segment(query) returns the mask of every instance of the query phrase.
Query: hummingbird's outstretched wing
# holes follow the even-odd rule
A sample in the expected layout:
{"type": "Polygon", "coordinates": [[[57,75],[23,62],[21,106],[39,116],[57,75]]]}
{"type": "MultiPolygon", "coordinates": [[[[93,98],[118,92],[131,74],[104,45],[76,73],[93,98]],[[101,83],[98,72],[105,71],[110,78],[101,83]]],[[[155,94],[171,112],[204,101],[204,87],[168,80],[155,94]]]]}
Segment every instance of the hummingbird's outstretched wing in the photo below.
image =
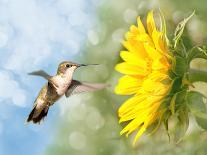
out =
{"type": "Polygon", "coordinates": [[[66,97],[68,97],[74,94],[85,92],[90,92],[102,89],[108,87],[106,86],[110,86],[108,84],[98,83],[90,83],[80,82],[76,80],[72,80],[71,84],[65,94],[66,97]]]}
{"type": "Polygon", "coordinates": [[[30,75],[40,76],[46,79],[47,80],[49,80],[51,76],[44,71],[42,70],[37,70],[39,71],[35,71],[27,74],[30,75]]]}

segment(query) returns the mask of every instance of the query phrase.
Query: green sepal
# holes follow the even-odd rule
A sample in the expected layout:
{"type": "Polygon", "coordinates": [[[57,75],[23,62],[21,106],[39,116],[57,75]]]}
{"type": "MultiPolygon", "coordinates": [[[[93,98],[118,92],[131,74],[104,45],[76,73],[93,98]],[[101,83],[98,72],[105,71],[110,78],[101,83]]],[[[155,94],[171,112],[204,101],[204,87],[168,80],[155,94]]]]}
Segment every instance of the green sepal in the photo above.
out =
{"type": "Polygon", "coordinates": [[[184,31],[184,29],[187,23],[190,19],[195,13],[195,10],[192,14],[179,23],[176,28],[174,34],[174,39],[173,37],[174,43],[174,49],[176,49],[179,42],[181,38],[184,31]]]}
{"type": "Polygon", "coordinates": [[[207,130],[207,110],[206,106],[204,102],[204,98],[206,98],[205,96],[198,92],[194,91],[191,91],[187,93],[187,96],[188,106],[192,114],[195,118],[198,125],[202,128],[206,130],[207,130]]]}
{"type": "Polygon", "coordinates": [[[168,73],[168,74],[170,78],[170,79],[175,80],[173,79],[177,78],[177,76],[171,68],[168,73]]]}
{"type": "Polygon", "coordinates": [[[189,119],[188,112],[187,103],[186,99],[187,89],[183,88],[182,89],[180,92],[176,93],[175,108],[175,112],[177,115],[177,123],[175,127],[174,135],[174,139],[176,143],[179,143],[183,138],[188,128],[189,124],[189,119]]]}
{"type": "Polygon", "coordinates": [[[185,107],[185,103],[184,105],[185,101],[186,93],[186,89],[182,89],[182,90],[174,94],[170,102],[170,104],[169,108],[173,116],[178,110],[179,112],[179,109],[184,109],[185,107]]]}
{"type": "Polygon", "coordinates": [[[166,110],[166,111],[163,116],[163,123],[168,136],[170,142],[170,134],[168,128],[169,130],[168,126],[168,122],[171,115],[169,110],[166,110]]]}
{"type": "Polygon", "coordinates": [[[182,79],[181,77],[178,77],[174,79],[172,83],[171,89],[169,93],[169,96],[172,96],[176,93],[180,91],[181,91],[182,79]]]}
{"type": "Polygon", "coordinates": [[[183,42],[183,40],[184,39],[180,38],[179,42],[176,47],[175,49],[174,46],[171,50],[173,54],[174,52],[174,55],[177,55],[182,57],[185,58],[187,57],[187,50],[183,42]]]}
{"type": "Polygon", "coordinates": [[[177,117],[177,121],[174,131],[174,139],[176,143],[179,143],[183,138],[184,137],[189,126],[189,118],[187,108],[183,108],[185,109],[180,110],[177,117]]]}
{"type": "Polygon", "coordinates": [[[170,111],[167,111],[163,117],[164,117],[163,122],[170,142],[172,140],[177,143],[181,141],[185,135],[189,125],[189,120],[187,108],[185,108],[181,110],[175,115],[171,116],[170,111]],[[170,123],[170,128],[169,128],[168,124],[169,125],[170,123]]]}
{"type": "Polygon", "coordinates": [[[175,113],[175,108],[176,102],[177,92],[172,98],[170,102],[170,104],[169,108],[173,116],[175,113]]]}
{"type": "Polygon", "coordinates": [[[186,62],[186,58],[184,58],[180,56],[176,56],[176,63],[174,67],[173,68],[175,74],[181,77],[182,76],[185,74],[188,68],[188,66],[186,62]]]}

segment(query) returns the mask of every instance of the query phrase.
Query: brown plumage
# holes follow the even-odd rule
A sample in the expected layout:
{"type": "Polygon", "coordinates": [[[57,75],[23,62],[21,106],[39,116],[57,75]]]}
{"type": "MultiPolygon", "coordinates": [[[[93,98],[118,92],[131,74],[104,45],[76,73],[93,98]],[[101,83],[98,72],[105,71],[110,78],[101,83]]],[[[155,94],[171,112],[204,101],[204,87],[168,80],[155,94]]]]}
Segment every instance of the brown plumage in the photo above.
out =
{"type": "Polygon", "coordinates": [[[27,119],[27,122],[33,121],[31,122],[35,123],[40,123],[40,121],[46,117],[50,106],[54,104],[61,96],[57,94],[55,89],[49,81],[41,90],[36,100],[35,101],[33,109],[29,115],[27,119]]]}

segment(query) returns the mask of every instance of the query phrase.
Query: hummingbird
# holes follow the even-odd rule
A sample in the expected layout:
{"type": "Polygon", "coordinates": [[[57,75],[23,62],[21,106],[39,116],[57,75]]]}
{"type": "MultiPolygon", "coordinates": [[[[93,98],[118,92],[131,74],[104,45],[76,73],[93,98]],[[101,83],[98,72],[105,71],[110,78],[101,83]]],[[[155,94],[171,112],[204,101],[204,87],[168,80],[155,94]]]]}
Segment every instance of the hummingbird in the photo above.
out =
{"type": "Polygon", "coordinates": [[[89,65],[83,64],[79,64],[72,62],[68,61],[64,61],[59,64],[56,75],[52,76],[47,73],[43,70],[40,70],[29,73],[29,75],[39,76],[42,77],[47,80],[47,83],[43,86],[34,102],[34,106],[27,119],[27,122],[39,123],[47,116],[49,108],[59,99],[64,95],[67,97],[71,96],[71,95],[80,93],[85,92],[90,92],[106,88],[109,84],[99,83],[90,83],[82,82],[75,80],[73,80],[73,75],[76,69],[83,66],[96,65],[98,64],[87,64],[89,65]]]}

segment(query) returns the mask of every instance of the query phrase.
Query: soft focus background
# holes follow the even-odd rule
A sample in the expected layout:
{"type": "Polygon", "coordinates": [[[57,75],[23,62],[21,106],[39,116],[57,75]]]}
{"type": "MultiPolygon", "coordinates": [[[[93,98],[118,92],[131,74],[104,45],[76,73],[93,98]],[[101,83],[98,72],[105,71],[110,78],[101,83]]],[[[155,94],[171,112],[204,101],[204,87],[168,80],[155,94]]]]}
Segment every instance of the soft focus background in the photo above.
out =
{"type": "MultiPolygon", "coordinates": [[[[127,97],[118,96],[113,93],[113,89],[120,75],[114,71],[115,64],[120,61],[119,52],[122,48],[121,43],[125,32],[128,31],[130,25],[136,23],[136,17],[139,15],[145,20],[147,12],[152,9],[158,12],[160,7],[167,19],[168,36],[172,37],[176,24],[195,10],[197,14],[189,21],[185,34],[185,38],[189,47],[195,44],[202,45],[207,43],[207,0],[201,0],[126,0],[47,0],[43,1],[39,0],[0,0],[0,155],[69,155],[158,155],[205,155],[207,151],[207,133],[199,128],[192,118],[187,133],[182,142],[178,144],[169,141],[165,131],[162,127],[152,136],[142,136],[138,142],[137,146],[133,148],[131,142],[133,135],[128,139],[119,136],[119,133],[122,128],[118,123],[117,110],[120,105],[127,97]],[[71,60],[83,63],[98,63],[102,65],[94,66],[78,69],[74,78],[83,81],[111,83],[111,88],[93,93],[87,93],[73,96],[68,99],[64,97],[55,105],[50,110],[48,116],[41,125],[25,124],[25,120],[33,105],[36,95],[45,82],[42,78],[28,76],[27,73],[34,70],[42,69],[46,70],[51,74],[55,74],[57,66],[62,60],[71,60]]],[[[192,63],[192,67],[206,70],[207,62],[199,59],[192,63]]],[[[197,90],[207,95],[207,84],[199,82],[195,84],[197,90]]]]}

